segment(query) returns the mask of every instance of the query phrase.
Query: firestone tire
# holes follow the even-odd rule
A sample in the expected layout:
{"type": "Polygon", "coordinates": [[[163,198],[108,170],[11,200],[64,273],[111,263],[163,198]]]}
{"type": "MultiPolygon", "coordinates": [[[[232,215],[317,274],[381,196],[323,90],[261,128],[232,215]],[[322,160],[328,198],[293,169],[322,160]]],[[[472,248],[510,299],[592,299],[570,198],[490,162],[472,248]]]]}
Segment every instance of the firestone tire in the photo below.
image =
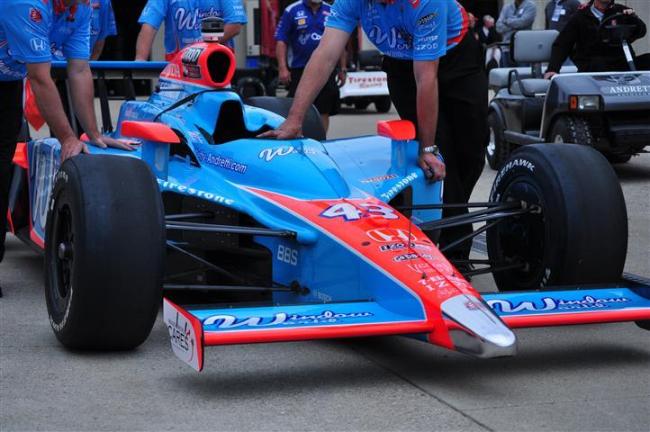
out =
{"type": "MultiPolygon", "coordinates": [[[[267,97],[252,97],[245,100],[245,104],[270,111],[285,118],[287,117],[293,101],[292,98],[267,97]]],[[[313,104],[306,114],[303,122],[302,129],[304,136],[318,141],[324,141],[326,138],[326,133],[324,129],[320,115],[313,104]]]]}
{"type": "Polygon", "coordinates": [[[47,219],[45,242],[45,293],[49,319],[56,336],[63,345],[72,349],[95,350],[123,350],[132,349],[143,343],[149,335],[156,318],[161,299],[165,244],[164,214],[160,192],[155,179],[148,167],[140,160],[128,157],[81,155],[65,161],[56,176],[47,219]]]}
{"type": "Polygon", "coordinates": [[[490,260],[506,264],[524,263],[522,268],[494,272],[494,278],[499,290],[532,290],[548,286],[617,282],[622,274],[626,256],[628,232],[626,206],[619,182],[609,163],[599,152],[587,146],[538,144],[524,146],[513,153],[497,174],[490,196],[490,202],[525,202],[527,206],[535,206],[539,212],[509,217],[487,231],[487,244],[490,260]]]}

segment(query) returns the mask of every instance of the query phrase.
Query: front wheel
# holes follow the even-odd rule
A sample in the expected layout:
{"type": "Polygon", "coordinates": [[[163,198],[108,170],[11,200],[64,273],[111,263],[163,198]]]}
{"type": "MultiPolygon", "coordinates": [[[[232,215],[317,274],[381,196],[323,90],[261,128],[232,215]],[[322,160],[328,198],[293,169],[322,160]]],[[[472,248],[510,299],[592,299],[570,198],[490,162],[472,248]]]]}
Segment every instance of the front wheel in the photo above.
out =
{"type": "Polygon", "coordinates": [[[384,96],[374,100],[375,107],[378,113],[386,113],[390,111],[392,102],[391,101],[390,96],[384,96]]]}
{"type": "Polygon", "coordinates": [[[488,124],[490,135],[489,142],[486,151],[486,158],[490,167],[495,170],[499,169],[512,151],[510,144],[505,140],[504,133],[504,126],[500,119],[499,115],[495,111],[491,111],[488,116],[488,124]]]}
{"type": "Polygon", "coordinates": [[[593,147],[594,143],[594,138],[588,121],[584,118],[573,116],[561,116],[555,120],[548,136],[552,142],[557,144],[568,143],[578,144],[593,147]]]}
{"type": "Polygon", "coordinates": [[[45,293],[49,319],[56,336],[64,346],[74,349],[121,350],[135,348],[146,340],[153,326],[161,299],[165,241],[164,215],[160,193],[154,176],[142,161],[131,157],[81,155],[65,161],[56,176],[46,227],[45,246],[45,293]]]}
{"type": "Polygon", "coordinates": [[[548,286],[617,282],[622,274],[626,256],[628,232],[625,202],[618,179],[606,159],[597,151],[586,146],[537,144],[522,147],[513,153],[498,172],[490,194],[490,201],[505,203],[510,202],[521,203],[534,211],[522,215],[508,217],[486,232],[489,260],[514,267],[493,273],[499,290],[533,290],[548,286]]]}

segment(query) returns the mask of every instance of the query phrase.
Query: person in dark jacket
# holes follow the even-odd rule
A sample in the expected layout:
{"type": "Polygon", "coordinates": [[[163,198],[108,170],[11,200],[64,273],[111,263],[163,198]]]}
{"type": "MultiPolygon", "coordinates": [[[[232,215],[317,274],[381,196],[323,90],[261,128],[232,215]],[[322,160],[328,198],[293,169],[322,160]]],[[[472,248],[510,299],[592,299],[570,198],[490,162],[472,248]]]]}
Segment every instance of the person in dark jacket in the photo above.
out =
{"type": "MultiPolygon", "coordinates": [[[[598,32],[600,24],[606,18],[619,13],[634,15],[634,10],[626,6],[617,4],[612,0],[592,0],[580,8],[570,20],[553,45],[551,59],[544,78],[549,79],[559,72],[564,61],[570,56],[580,72],[593,72],[624,71],[629,69],[621,46],[611,46],[602,42],[598,32]]],[[[646,54],[635,58],[637,69],[645,70],[650,67],[650,57],[646,54]]],[[[646,33],[646,27],[640,19],[641,24],[629,42],[642,38],[646,33]]]]}
{"type": "Polygon", "coordinates": [[[562,31],[571,18],[578,10],[581,6],[580,0],[549,0],[545,8],[545,28],[548,30],[553,30],[562,31]]]}

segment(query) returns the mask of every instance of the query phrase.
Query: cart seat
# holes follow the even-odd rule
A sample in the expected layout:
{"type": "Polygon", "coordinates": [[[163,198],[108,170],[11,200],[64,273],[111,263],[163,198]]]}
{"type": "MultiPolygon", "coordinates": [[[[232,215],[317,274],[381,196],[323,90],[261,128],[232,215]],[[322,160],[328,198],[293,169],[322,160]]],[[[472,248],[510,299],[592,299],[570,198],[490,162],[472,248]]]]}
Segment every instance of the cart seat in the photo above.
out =
{"type": "Polygon", "coordinates": [[[546,95],[547,92],[550,86],[551,81],[544,79],[529,78],[527,79],[522,79],[518,81],[513,81],[510,87],[510,93],[514,95],[524,95],[524,92],[530,94],[541,95],[546,95]],[[524,91],[523,93],[521,87],[523,86],[524,91]]]}

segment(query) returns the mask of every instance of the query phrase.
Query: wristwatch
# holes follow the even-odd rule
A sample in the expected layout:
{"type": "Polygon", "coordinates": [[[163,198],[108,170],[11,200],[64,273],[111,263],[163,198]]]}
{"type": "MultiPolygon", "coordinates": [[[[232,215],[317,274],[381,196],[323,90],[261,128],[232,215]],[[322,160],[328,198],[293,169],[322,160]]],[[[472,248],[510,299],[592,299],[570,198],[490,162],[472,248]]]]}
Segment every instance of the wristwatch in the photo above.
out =
{"type": "Polygon", "coordinates": [[[437,145],[431,145],[433,146],[428,146],[421,149],[420,153],[429,153],[433,154],[437,156],[440,154],[439,149],[437,145]]]}

